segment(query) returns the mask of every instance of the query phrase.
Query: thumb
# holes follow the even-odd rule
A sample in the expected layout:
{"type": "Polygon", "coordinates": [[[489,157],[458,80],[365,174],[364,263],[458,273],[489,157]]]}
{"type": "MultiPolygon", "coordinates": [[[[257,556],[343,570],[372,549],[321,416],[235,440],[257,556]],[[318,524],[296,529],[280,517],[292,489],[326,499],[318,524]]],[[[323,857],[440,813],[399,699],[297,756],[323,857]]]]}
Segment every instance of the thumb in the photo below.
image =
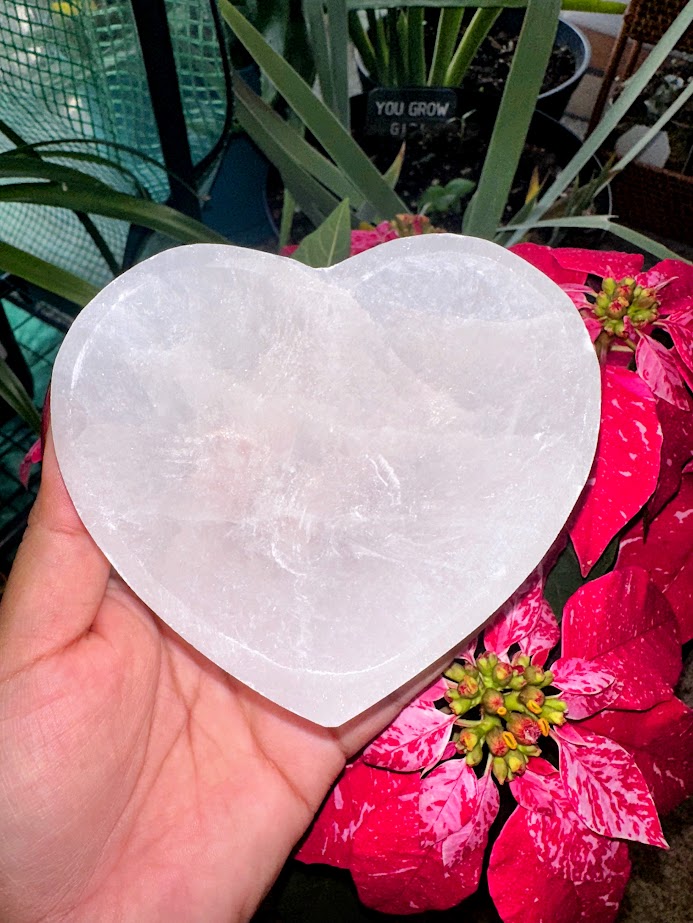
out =
{"type": "Polygon", "coordinates": [[[14,672],[31,662],[61,650],[89,630],[103,598],[111,568],[85,529],[68,495],[56,459],[50,429],[46,437],[40,490],[29,519],[29,523],[10,575],[0,608],[0,649],[9,672],[14,672]]]}

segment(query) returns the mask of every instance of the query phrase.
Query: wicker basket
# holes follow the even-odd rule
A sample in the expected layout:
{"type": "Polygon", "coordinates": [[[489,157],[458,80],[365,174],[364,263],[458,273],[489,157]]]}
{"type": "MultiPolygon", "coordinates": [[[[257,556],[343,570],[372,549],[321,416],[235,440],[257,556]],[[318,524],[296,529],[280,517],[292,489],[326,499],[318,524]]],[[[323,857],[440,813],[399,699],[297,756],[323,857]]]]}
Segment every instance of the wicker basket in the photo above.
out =
{"type": "MultiPolygon", "coordinates": [[[[656,44],[669,27],[678,14],[682,11],[686,4],[687,0],[632,0],[625,14],[623,27],[629,38],[645,44],[656,44]]],[[[678,42],[677,49],[689,53],[693,53],[693,33],[688,32],[678,42]]]]}
{"type": "Polygon", "coordinates": [[[693,177],[663,169],[653,167],[634,161],[627,166],[619,176],[614,179],[611,185],[614,202],[613,210],[618,222],[634,228],[652,232],[663,237],[689,244],[693,243],[693,177]]]}

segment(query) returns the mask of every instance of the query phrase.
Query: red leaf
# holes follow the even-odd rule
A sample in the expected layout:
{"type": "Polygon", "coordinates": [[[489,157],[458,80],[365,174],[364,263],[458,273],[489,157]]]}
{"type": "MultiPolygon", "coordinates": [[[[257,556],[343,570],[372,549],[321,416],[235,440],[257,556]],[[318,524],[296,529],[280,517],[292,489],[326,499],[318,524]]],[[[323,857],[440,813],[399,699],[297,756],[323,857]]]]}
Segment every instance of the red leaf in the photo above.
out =
{"type": "Polygon", "coordinates": [[[551,665],[551,671],[554,675],[554,684],[563,692],[568,692],[586,695],[593,695],[604,691],[614,683],[615,679],[614,674],[596,664],[578,657],[567,658],[563,657],[551,665]]]}
{"type": "Polygon", "coordinates": [[[631,756],[623,747],[611,740],[589,732],[581,733],[582,743],[577,745],[557,727],[552,733],[560,745],[560,772],[565,791],[576,813],[592,831],[607,837],[633,840],[666,847],[655,805],[644,777],[631,756]]]}
{"type": "Polygon", "coordinates": [[[650,788],[658,810],[662,815],[672,810],[693,793],[693,712],[676,698],[672,698],[643,713],[606,711],[587,720],[579,726],[600,735],[611,738],[624,747],[634,758],[650,788]]]}
{"type": "Polygon", "coordinates": [[[24,457],[20,464],[19,473],[19,478],[22,485],[27,489],[32,466],[40,462],[43,456],[43,446],[42,439],[38,439],[31,447],[24,457]]]}
{"type": "Polygon", "coordinates": [[[636,524],[626,534],[622,541],[616,567],[620,569],[633,565],[641,566],[647,570],[653,583],[663,592],[674,612],[678,622],[680,639],[683,644],[693,637],[693,475],[684,475],[678,493],[652,521],[645,539],[642,521],[636,524]]]}
{"type": "Polygon", "coordinates": [[[645,260],[641,254],[631,254],[614,251],[599,251],[576,248],[556,248],[553,252],[556,260],[565,270],[574,270],[604,278],[609,277],[619,280],[625,277],[638,275],[645,260]]]}
{"type": "Polygon", "coordinates": [[[662,436],[656,412],[655,400],[646,384],[633,372],[621,368],[606,366],[602,379],[602,409],[601,428],[594,466],[569,529],[584,577],[599,558],[610,540],[641,508],[653,492],[658,477],[662,436]]]}
{"type": "Polygon", "coordinates": [[[536,663],[543,663],[549,650],[557,643],[560,633],[557,622],[549,605],[543,595],[544,579],[534,572],[513,596],[501,607],[484,634],[484,643],[486,650],[495,652],[502,658],[513,644],[518,644],[527,655],[537,654],[536,663]]]}
{"type": "Polygon", "coordinates": [[[643,710],[669,698],[681,671],[681,652],[675,615],[664,597],[649,579],[647,573],[640,568],[633,567],[616,570],[584,585],[568,601],[565,607],[563,625],[563,654],[567,657],[582,657],[604,667],[615,675],[620,696],[613,702],[616,708],[643,710]]]}
{"type": "Polygon", "coordinates": [[[541,813],[554,813],[556,809],[556,800],[562,800],[569,804],[560,784],[558,770],[542,758],[533,757],[529,760],[527,769],[523,775],[516,778],[509,784],[513,795],[518,804],[530,811],[541,813]]]}
{"type": "Polygon", "coordinates": [[[415,701],[421,703],[432,703],[444,698],[445,692],[454,684],[440,677],[425,689],[417,696],[415,701]]]}
{"type": "Polygon", "coordinates": [[[583,825],[573,812],[536,813],[519,806],[505,825],[492,850],[488,872],[489,891],[504,923],[608,923],[615,918],[629,877],[630,869],[627,845],[594,834],[583,825]]]}
{"type": "Polygon", "coordinates": [[[671,336],[673,345],[681,360],[689,369],[693,369],[693,331],[690,326],[691,321],[690,316],[686,316],[685,321],[681,315],[674,315],[662,324],[671,336]],[[676,322],[680,316],[683,322],[676,322]]]}
{"type": "Polygon", "coordinates": [[[472,820],[477,806],[477,779],[472,767],[468,766],[464,759],[451,759],[437,766],[422,779],[419,800],[419,811],[421,819],[421,842],[424,847],[440,842],[453,833],[457,832],[472,820]]]}
{"type": "Polygon", "coordinates": [[[636,348],[636,362],[638,373],[656,396],[683,410],[691,410],[691,403],[689,394],[676,362],[674,353],[656,340],[642,335],[636,348]]]}
{"type": "Polygon", "coordinates": [[[448,836],[442,843],[442,859],[445,866],[463,865],[471,856],[475,856],[480,852],[482,856],[485,849],[489,830],[498,812],[500,802],[498,789],[490,771],[486,771],[483,777],[478,781],[476,791],[476,807],[471,822],[457,832],[448,836]]]}
{"type": "Polygon", "coordinates": [[[648,518],[653,519],[674,495],[680,487],[683,467],[693,458],[693,413],[679,408],[666,401],[657,400],[657,415],[662,429],[663,439],[659,477],[656,489],[647,506],[648,518]]]}
{"type": "Polygon", "coordinates": [[[657,298],[660,303],[660,310],[664,314],[683,309],[690,304],[693,297],[693,266],[682,261],[669,259],[660,262],[646,272],[641,274],[637,280],[639,284],[648,287],[654,287],[666,282],[657,293],[657,298]]]}
{"type": "Polygon", "coordinates": [[[400,792],[402,786],[409,777],[371,767],[359,760],[347,766],[316,817],[296,856],[299,860],[308,864],[313,863],[327,864],[342,868],[350,868],[352,845],[354,835],[367,815],[373,810],[380,801],[400,792]]]}
{"type": "Polygon", "coordinates": [[[516,244],[510,248],[513,252],[537,268],[559,285],[574,284],[584,284],[588,270],[565,268],[556,259],[557,252],[546,246],[529,243],[516,244]]]}
{"type": "MultiPolygon", "coordinates": [[[[351,870],[361,901],[368,906],[387,913],[406,914],[428,910],[444,910],[455,905],[476,890],[481,873],[487,836],[467,837],[468,846],[457,863],[446,866],[442,858],[444,841],[425,847],[421,846],[418,800],[419,774],[400,775],[406,782],[400,796],[380,801],[374,811],[367,816],[355,835],[351,870]]],[[[476,829],[480,823],[476,815],[470,826],[476,829]]]]}
{"type": "Polygon", "coordinates": [[[364,761],[371,765],[402,772],[411,772],[428,768],[439,761],[450,736],[451,728],[456,716],[447,714],[437,709],[431,702],[416,700],[405,708],[388,728],[365,749],[363,756],[364,761]]]}

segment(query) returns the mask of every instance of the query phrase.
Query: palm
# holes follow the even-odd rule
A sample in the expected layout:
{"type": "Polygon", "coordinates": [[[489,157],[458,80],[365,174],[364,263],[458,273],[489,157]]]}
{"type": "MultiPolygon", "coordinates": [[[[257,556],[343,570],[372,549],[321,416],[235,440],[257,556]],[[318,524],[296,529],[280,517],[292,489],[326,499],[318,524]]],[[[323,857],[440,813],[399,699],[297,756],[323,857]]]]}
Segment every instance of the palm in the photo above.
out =
{"type": "Polygon", "coordinates": [[[341,737],[288,714],[210,664],[161,623],[109,570],[76,518],[57,473],[47,487],[6,596],[4,617],[0,622],[0,649],[7,655],[0,669],[0,726],[11,741],[0,768],[0,916],[14,921],[55,920],[181,920],[228,921],[249,918],[344,763],[344,752],[361,746],[388,716],[382,711],[341,737]],[[36,557],[46,556],[45,545],[62,568],[54,588],[42,593],[36,586],[36,557]],[[43,519],[59,503],[59,523],[42,531],[43,519]],[[64,569],[85,585],[82,595],[65,578],[64,569]],[[61,547],[75,545],[65,562],[61,547]]]}

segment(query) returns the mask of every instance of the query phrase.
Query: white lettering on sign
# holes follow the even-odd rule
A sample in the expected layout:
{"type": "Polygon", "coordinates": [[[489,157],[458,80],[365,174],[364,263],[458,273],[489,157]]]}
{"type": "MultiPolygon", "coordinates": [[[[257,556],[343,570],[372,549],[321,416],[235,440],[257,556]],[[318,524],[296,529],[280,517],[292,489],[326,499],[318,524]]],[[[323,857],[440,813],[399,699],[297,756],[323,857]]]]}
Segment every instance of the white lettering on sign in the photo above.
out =
{"type": "Polygon", "coordinates": [[[449,102],[443,103],[436,101],[410,101],[408,108],[408,116],[414,118],[418,117],[441,118],[446,117],[450,106],[449,102]]]}
{"type": "Polygon", "coordinates": [[[376,101],[377,113],[379,115],[401,117],[404,113],[404,101],[387,100],[385,101],[376,101]]]}

